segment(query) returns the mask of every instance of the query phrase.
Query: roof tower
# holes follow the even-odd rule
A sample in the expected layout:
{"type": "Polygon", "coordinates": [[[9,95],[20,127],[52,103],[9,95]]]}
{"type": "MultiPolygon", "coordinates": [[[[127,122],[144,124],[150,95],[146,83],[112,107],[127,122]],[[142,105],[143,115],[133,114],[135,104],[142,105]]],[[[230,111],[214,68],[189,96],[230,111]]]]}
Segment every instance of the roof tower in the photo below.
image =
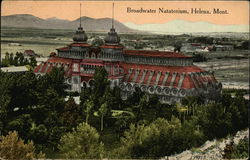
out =
{"type": "Polygon", "coordinates": [[[73,41],[77,43],[86,43],[88,38],[85,32],[82,27],[81,22],[81,17],[82,19],[81,14],[81,3],[80,6],[80,24],[78,28],[73,37],[73,41]]]}
{"type": "Polygon", "coordinates": [[[114,25],[114,4],[113,2],[112,11],[112,26],[110,30],[110,32],[108,32],[108,34],[105,38],[104,40],[106,45],[119,45],[120,41],[120,38],[115,30],[114,25]]]}

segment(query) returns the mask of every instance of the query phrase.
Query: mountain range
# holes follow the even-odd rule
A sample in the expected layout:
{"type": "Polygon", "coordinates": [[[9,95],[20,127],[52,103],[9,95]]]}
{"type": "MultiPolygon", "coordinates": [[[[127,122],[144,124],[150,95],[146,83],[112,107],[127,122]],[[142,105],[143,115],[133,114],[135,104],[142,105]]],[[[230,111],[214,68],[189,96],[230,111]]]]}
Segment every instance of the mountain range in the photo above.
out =
{"type": "MultiPolygon", "coordinates": [[[[55,17],[44,19],[28,14],[15,14],[17,15],[1,16],[1,26],[8,27],[32,28],[55,29],[70,29],[75,30],[79,25],[80,18],[77,19],[72,21],[59,19],[55,17]]],[[[107,32],[111,27],[111,23],[112,19],[110,18],[102,18],[96,19],[83,16],[85,17],[81,17],[82,23],[84,30],[89,31],[98,31],[103,32],[103,31],[107,32]]],[[[115,20],[114,21],[114,25],[117,31],[120,32],[134,32],[136,31],[127,27],[123,24],[115,20]]]]}
{"type": "Polygon", "coordinates": [[[146,31],[148,31],[156,33],[185,33],[204,32],[249,32],[249,25],[220,25],[207,22],[201,22],[203,21],[195,22],[188,21],[182,20],[173,20],[166,23],[160,24],[141,24],[143,25],[132,23],[124,23],[126,26],[132,29],[146,31]]]}
{"type": "MultiPolygon", "coordinates": [[[[195,22],[188,21],[182,20],[175,20],[171,21],[161,24],[137,24],[129,22],[130,23],[122,23],[114,19],[114,25],[117,32],[127,33],[132,32],[132,33],[136,32],[153,33],[163,34],[184,33],[194,33],[203,32],[207,33],[218,32],[222,33],[229,32],[249,32],[249,25],[220,25],[207,22],[201,22],[203,21],[195,22]]],[[[66,29],[75,30],[79,25],[80,18],[72,21],[59,19],[55,17],[44,19],[28,14],[15,14],[17,15],[1,16],[1,26],[15,27],[28,28],[32,28],[55,29],[66,29]]],[[[112,18],[99,18],[97,19],[84,16],[85,17],[81,17],[83,29],[87,31],[107,32],[111,28],[111,24],[112,18]]]]}

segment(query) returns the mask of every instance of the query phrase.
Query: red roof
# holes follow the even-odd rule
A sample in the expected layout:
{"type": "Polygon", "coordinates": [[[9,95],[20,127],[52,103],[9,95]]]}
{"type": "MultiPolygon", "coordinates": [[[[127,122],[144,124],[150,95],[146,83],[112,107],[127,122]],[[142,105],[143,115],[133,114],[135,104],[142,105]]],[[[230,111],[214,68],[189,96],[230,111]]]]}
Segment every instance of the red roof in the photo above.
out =
{"type": "Polygon", "coordinates": [[[41,71],[39,72],[44,73],[45,73],[46,68],[48,67],[48,63],[44,63],[41,67],[41,71]]]}
{"type": "Polygon", "coordinates": [[[139,72],[137,79],[136,78],[135,83],[139,83],[142,77],[143,73],[144,72],[139,72]]]}
{"type": "Polygon", "coordinates": [[[42,63],[40,64],[39,65],[35,67],[34,72],[36,73],[40,70],[42,63]]]}
{"type": "Polygon", "coordinates": [[[199,72],[203,71],[202,69],[196,66],[164,66],[152,65],[142,64],[126,63],[121,63],[121,66],[125,68],[126,69],[134,68],[135,69],[141,69],[154,70],[161,71],[165,72],[163,71],[181,72],[199,72]]]}
{"type": "Polygon", "coordinates": [[[156,57],[160,57],[175,58],[191,58],[180,53],[174,52],[156,51],[158,50],[153,51],[151,50],[124,50],[124,54],[127,55],[141,56],[156,57]]]}
{"type": "MultiPolygon", "coordinates": [[[[146,74],[143,81],[142,82],[143,84],[147,84],[147,82],[149,78],[150,72],[146,72],[146,74]]],[[[131,77],[133,80],[133,76],[131,77]]],[[[133,75],[133,73],[131,74],[133,75]]]]}
{"type": "Polygon", "coordinates": [[[32,50],[25,50],[24,53],[29,55],[33,55],[35,52],[32,50]]]}
{"type": "MultiPolygon", "coordinates": [[[[138,83],[143,82],[140,84],[148,85],[148,84],[153,86],[156,85],[165,86],[178,87],[181,81],[182,75],[185,75],[181,86],[179,87],[186,89],[191,89],[196,87],[201,88],[206,87],[206,82],[211,82],[212,84],[217,83],[216,79],[212,73],[206,72],[200,68],[196,66],[163,66],[143,64],[137,64],[120,62],[116,64],[119,65],[124,69],[124,77],[123,81],[127,82],[131,82],[138,83]],[[130,69],[133,69],[132,73],[127,77],[130,69]],[[167,79],[165,78],[166,72],[169,73],[167,79]],[[188,73],[202,73],[203,74],[195,74],[191,75],[188,73]],[[144,77],[143,76],[143,71],[147,71],[144,77]],[[135,73],[138,68],[139,72],[135,73]],[[157,75],[161,75],[157,78],[157,75]],[[163,84],[163,80],[166,82],[163,84]],[[174,73],[176,75],[174,78],[174,73]],[[152,77],[149,76],[152,75],[152,77]],[[160,73],[162,74],[157,74],[160,73]]],[[[50,58],[44,63],[42,63],[35,68],[34,73],[46,73],[50,72],[53,66],[52,64],[60,63],[63,68],[66,64],[67,68],[65,67],[65,75],[70,77],[73,73],[72,68],[73,63],[85,64],[106,65],[102,60],[91,59],[87,59],[79,60],[68,58],[63,58],[55,56],[50,58]]],[[[89,77],[88,79],[93,77],[93,74],[74,73],[83,77],[89,77]]],[[[110,61],[106,63],[111,63],[110,61]]]]}
{"type": "MultiPolygon", "coordinates": [[[[165,86],[170,86],[170,85],[172,78],[172,74],[174,73],[170,72],[168,76],[168,78],[166,82],[165,81],[165,86]]],[[[174,71],[173,70],[173,72],[174,72],[174,71]]]]}
{"type": "MultiPolygon", "coordinates": [[[[188,89],[195,88],[195,83],[198,87],[202,88],[206,85],[204,79],[201,74],[197,74],[196,76],[193,76],[193,81],[189,73],[195,73],[204,72],[203,70],[196,66],[167,66],[169,67],[164,66],[148,65],[141,64],[121,63],[121,65],[124,69],[125,73],[124,81],[129,82],[140,83],[142,79],[143,71],[143,70],[147,70],[147,71],[143,80],[141,84],[147,85],[148,81],[150,80],[149,85],[163,85],[163,81],[167,71],[168,72],[169,72],[168,78],[166,80],[164,86],[170,86],[172,83],[172,87],[178,87],[179,83],[181,79],[181,74],[185,74],[181,87],[182,88],[188,89]],[[136,69],[139,69],[140,71],[136,79],[135,80],[135,75],[136,69]],[[128,71],[132,68],[134,69],[130,75],[127,80],[128,71]],[[157,83],[156,79],[158,72],[162,72],[157,83]],[[151,80],[149,79],[150,77],[150,71],[154,71],[151,80]],[[176,77],[174,79],[173,77],[174,73],[176,73],[176,77]]],[[[209,79],[214,79],[214,78],[212,74],[208,74],[209,79]]],[[[213,83],[217,81],[211,81],[211,80],[209,81],[213,83]]]]}
{"type": "Polygon", "coordinates": [[[66,51],[70,49],[69,47],[63,47],[61,48],[56,49],[58,50],[62,50],[66,51]]]}
{"type": "Polygon", "coordinates": [[[56,56],[50,58],[46,61],[48,62],[55,63],[70,63],[74,60],[73,59],[67,58],[63,58],[56,56]]]}
{"type": "Polygon", "coordinates": [[[192,46],[201,46],[201,44],[199,43],[191,43],[192,46]]]}
{"type": "Polygon", "coordinates": [[[165,76],[165,73],[163,71],[159,79],[158,85],[162,85],[163,80],[165,76]]]}
{"type": "Polygon", "coordinates": [[[178,84],[180,80],[180,75],[178,73],[174,81],[173,86],[174,87],[178,87],[178,84]]]}
{"type": "Polygon", "coordinates": [[[157,74],[158,73],[154,72],[150,82],[149,84],[152,85],[154,85],[156,80],[157,74]]]}
{"type": "Polygon", "coordinates": [[[52,70],[53,66],[51,63],[48,69],[47,68],[47,73],[48,73],[52,70]]]}
{"type": "Polygon", "coordinates": [[[50,57],[55,56],[56,56],[56,53],[55,52],[51,52],[50,55],[50,57]]]}
{"type": "Polygon", "coordinates": [[[85,43],[72,43],[68,46],[81,47],[90,47],[92,45],[85,43]]]}
{"type": "Polygon", "coordinates": [[[195,86],[190,76],[189,75],[185,75],[185,78],[184,79],[181,87],[183,88],[192,89],[190,88],[195,88],[195,86]]]}
{"type": "Polygon", "coordinates": [[[103,45],[101,46],[99,47],[101,48],[125,48],[121,45],[103,45]]]}
{"type": "Polygon", "coordinates": [[[62,66],[63,67],[67,64],[69,65],[66,71],[65,70],[65,75],[68,76],[70,75],[72,71],[71,71],[72,69],[71,68],[73,60],[71,59],[66,58],[62,58],[55,56],[54,56],[50,58],[45,62],[40,64],[34,69],[35,74],[36,73],[49,73],[53,67],[54,66],[50,63],[60,63],[62,66]]]}

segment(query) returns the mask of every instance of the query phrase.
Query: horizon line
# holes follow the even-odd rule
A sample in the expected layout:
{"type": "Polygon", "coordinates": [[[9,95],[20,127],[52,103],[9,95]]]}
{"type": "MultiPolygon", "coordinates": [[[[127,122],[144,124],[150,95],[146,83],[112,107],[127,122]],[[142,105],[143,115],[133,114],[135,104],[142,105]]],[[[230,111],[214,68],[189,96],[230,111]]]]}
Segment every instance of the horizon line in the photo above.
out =
{"type": "MultiPolygon", "coordinates": [[[[207,23],[215,25],[224,26],[250,26],[250,24],[218,24],[208,21],[197,21],[187,20],[176,18],[178,19],[171,20],[161,23],[142,23],[144,24],[136,23],[131,21],[125,22],[121,22],[115,19],[113,20],[116,21],[125,25],[125,24],[132,23],[136,25],[140,25],[140,26],[144,25],[157,24],[164,24],[175,21],[181,21],[193,23],[207,23]]],[[[74,20],[64,19],[54,16],[55,17],[44,18],[31,14],[26,13],[28,14],[22,13],[24,14],[15,14],[5,15],[1,15],[1,17],[9,16],[22,15],[29,15],[45,20],[53,18],[55,18],[59,20],[65,20],[71,22],[76,21],[81,18],[85,18],[84,17],[98,20],[99,19],[103,19],[107,18],[112,19],[112,17],[92,18],[94,17],[86,16],[82,16],[75,19],[74,20]]]]}

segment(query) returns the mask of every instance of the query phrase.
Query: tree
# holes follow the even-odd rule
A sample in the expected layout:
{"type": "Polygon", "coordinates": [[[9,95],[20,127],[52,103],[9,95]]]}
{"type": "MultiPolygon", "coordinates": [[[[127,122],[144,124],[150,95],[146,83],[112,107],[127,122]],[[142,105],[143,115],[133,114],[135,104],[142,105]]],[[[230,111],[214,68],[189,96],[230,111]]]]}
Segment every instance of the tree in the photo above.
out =
{"type": "Polygon", "coordinates": [[[199,120],[198,125],[200,125],[207,139],[211,140],[212,139],[217,138],[221,138],[228,134],[228,133],[232,132],[232,122],[231,124],[232,114],[229,112],[225,112],[223,106],[219,104],[210,104],[206,106],[204,111],[197,114],[197,116],[199,120]]]}
{"type": "MultiPolygon", "coordinates": [[[[7,73],[0,71],[0,126],[1,134],[5,135],[9,131],[14,130],[18,131],[20,137],[25,140],[32,139],[37,146],[41,149],[49,148],[48,150],[55,151],[61,136],[68,129],[70,131],[72,126],[66,126],[62,121],[62,114],[64,110],[65,103],[63,95],[64,80],[64,76],[60,69],[54,69],[51,74],[47,74],[43,76],[36,77],[34,73],[30,72],[23,74],[13,74],[7,73]]],[[[71,125],[77,126],[78,122],[76,121],[71,121],[71,119],[66,119],[73,123],[71,125]]],[[[75,113],[80,114],[80,109],[75,113]]],[[[70,114],[70,116],[74,117],[74,114],[70,114]]],[[[17,53],[18,57],[21,53],[17,53]]],[[[69,106],[66,108],[70,108],[70,103],[69,106]]]]}
{"type": "Polygon", "coordinates": [[[94,104],[93,101],[88,99],[88,100],[85,101],[84,106],[84,112],[86,116],[85,123],[89,124],[88,123],[89,117],[90,115],[93,111],[94,104]]]}
{"type": "Polygon", "coordinates": [[[233,146],[235,147],[234,148],[231,154],[231,158],[236,159],[241,158],[239,159],[244,159],[248,157],[249,157],[249,138],[247,138],[245,137],[244,139],[240,140],[238,144],[233,146]]]}
{"type": "Polygon", "coordinates": [[[16,117],[12,120],[7,123],[6,129],[10,131],[13,130],[19,131],[18,132],[21,137],[23,137],[27,138],[29,135],[30,130],[32,125],[32,121],[33,122],[29,114],[24,114],[20,115],[16,117]]]}
{"type": "Polygon", "coordinates": [[[193,60],[193,62],[206,62],[207,60],[206,56],[204,54],[198,53],[197,54],[193,54],[192,58],[193,60]]]}
{"type": "Polygon", "coordinates": [[[92,93],[91,92],[91,88],[86,86],[84,86],[84,87],[80,94],[80,105],[83,106],[84,102],[91,97],[92,93]]]}
{"type": "Polygon", "coordinates": [[[19,58],[19,65],[22,66],[24,65],[24,56],[21,52],[19,58]]]}
{"type": "Polygon", "coordinates": [[[92,46],[100,46],[104,44],[104,41],[100,38],[96,38],[92,41],[91,45],[92,43],[92,46]]]}
{"type": "Polygon", "coordinates": [[[14,66],[18,66],[19,65],[19,61],[18,60],[20,56],[19,52],[16,52],[16,54],[14,58],[13,64],[14,66]]]}
{"type": "Polygon", "coordinates": [[[133,107],[133,112],[135,113],[136,117],[136,122],[140,122],[138,121],[143,120],[146,118],[146,112],[145,114],[146,109],[150,106],[149,105],[147,98],[147,96],[145,93],[140,99],[139,104],[134,106],[133,107]]]}
{"type": "Polygon", "coordinates": [[[5,67],[9,66],[10,64],[10,55],[7,51],[5,54],[5,58],[2,59],[2,66],[5,67]]]}
{"type": "Polygon", "coordinates": [[[125,129],[129,129],[129,125],[133,123],[135,120],[135,116],[133,112],[132,111],[122,110],[112,110],[112,118],[116,119],[114,124],[116,127],[116,132],[118,132],[118,134],[123,134],[125,129]]]}
{"type": "Polygon", "coordinates": [[[250,45],[250,43],[248,39],[247,41],[245,41],[241,44],[241,48],[244,49],[249,49],[250,45]]]}
{"type": "Polygon", "coordinates": [[[96,69],[94,75],[94,81],[95,81],[93,93],[92,96],[93,94],[93,99],[96,105],[97,102],[97,104],[99,103],[98,99],[103,96],[109,83],[108,80],[108,74],[105,68],[103,67],[99,67],[97,68],[96,69]]]}
{"type": "Polygon", "coordinates": [[[86,123],[80,123],[75,130],[74,128],[73,131],[69,133],[67,133],[61,137],[59,148],[60,152],[64,155],[65,158],[76,159],[94,159],[92,158],[98,159],[102,158],[103,152],[103,144],[100,142],[99,135],[95,128],[92,127],[86,123]]]}
{"type": "Polygon", "coordinates": [[[184,150],[192,147],[201,145],[203,142],[203,135],[201,131],[196,127],[196,123],[192,121],[187,123],[181,124],[181,122],[178,118],[172,117],[170,121],[162,118],[158,118],[147,126],[143,125],[131,125],[129,130],[125,131],[124,136],[121,140],[122,146],[116,151],[118,155],[114,158],[118,158],[124,156],[127,158],[153,158],[153,159],[176,153],[179,153],[184,150]]]}
{"type": "Polygon", "coordinates": [[[12,52],[10,55],[9,61],[10,59],[10,65],[14,65],[14,56],[12,52]]]}
{"type": "Polygon", "coordinates": [[[174,52],[180,52],[182,46],[181,42],[178,42],[174,44],[174,52]]]}
{"type": "Polygon", "coordinates": [[[107,102],[106,102],[102,104],[98,111],[99,114],[101,118],[101,131],[103,131],[103,119],[106,114],[107,114],[108,110],[107,102]]]}
{"type": "Polygon", "coordinates": [[[29,63],[28,59],[26,58],[25,58],[23,63],[25,63],[22,65],[28,65],[29,63]]]}
{"type": "Polygon", "coordinates": [[[2,59],[2,63],[1,66],[4,67],[8,67],[9,65],[9,64],[8,60],[4,59],[2,59]]]}
{"type": "Polygon", "coordinates": [[[23,140],[18,137],[18,133],[16,131],[10,132],[9,131],[8,135],[0,137],[0,157],[6,159],[15,159],[24,160],[38,158],[43,158],[46,156],[42,153],[36,154],[35,152],[35,148],[32,141],[28,141],[28,142],[26,145],[23,140]]]}
{"type": "Polygon", "coordinates": [[[48,73],[46,78],[48,78],[49,86],[50,86],[55,89],[57,93],[61,96],[64,96],[65,94],[65,90],[67,86],[66,85],[64,82],[64,70],[61,66],[61,68],[53,67],[51,71],[48,73]]]}
{"type": "Polygon", "coordinates": [[[144,125],[139,125],[131,124],[129,130],[125,131],[124,133],[124,137],[121,138],[121,142],[122,146],[119,148],[115,149],[115,153],[114,158],[132,158],[132,154],[131,151],[136,145],[141,144],[144,137],[144,133],[145,127],[144,125]]]}
{"type": "Polygon", "coordinates": [[[77,126],[81,120],[80,110],[78,105],[75,102],[73,98],[74,97],[69,97],[69,98],[64,107],[63,114],[62,112],[62,117],[64,125],[65,126],[69,127],[70,129],[77,126]]]}
{"type": "Polygon", "coordinates": [[[36,145],[37,146],[42,145],[40,144],[45,144],[48,139],[48,134],[49,136],[48,130],[44,124],[37,125],[34,123],[33,122],[32,127],[30,130],[30,137],[34,142],[36,145]]]}
{"type": "Polygon", "coordinates": [[[34,68],[36,65],[37,67],[37,62],[35,57],[33,56],[31,56],[29,60],[30,61],[30,65],[34,68]]]}
{"type": "Polygon", "coordinates": [[[10,103],[9,105],[9,109],[19,108],[20,113],[22,110],[23,112],[28,110],[28,106],[34,105],[36,97],[37,96],[33,95],[37,80],[35,74],[31,72],[26,72],[25,74],[17,75],[13,75],[13,78],[14,82],[12,87],[8,89],[10,93],[12,98],[10,103]]]}
{"type": "Polygon", "coordinates": [[[130,106],[133,105],[138,105],[140,101],[140,100],[145,94],[145,92],[142,92],[140,88],[138,87],[135,88],[135,92],[133,92],[133,94],[128,97],[125,103],[130,106]]]}

